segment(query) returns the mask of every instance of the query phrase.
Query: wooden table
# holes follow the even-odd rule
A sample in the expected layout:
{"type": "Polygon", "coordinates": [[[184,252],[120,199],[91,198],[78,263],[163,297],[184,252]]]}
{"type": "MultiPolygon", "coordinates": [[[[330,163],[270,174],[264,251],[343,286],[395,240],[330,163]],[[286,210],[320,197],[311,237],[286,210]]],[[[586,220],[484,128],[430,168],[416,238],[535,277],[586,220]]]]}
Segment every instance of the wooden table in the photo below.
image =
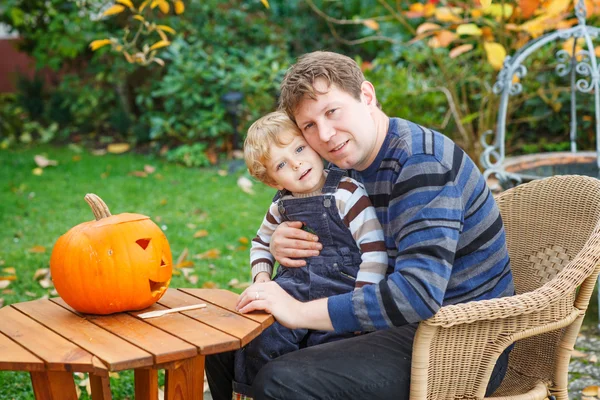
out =
{"type": "Polygon", "coordinates": [[[79,314],[58,298],[12,304],[0,309],[0,370],[29,371],[36,399],[63,400],[77,400],[73,372],[89,372],[93,400],[111,399],[108,372],[135,369],[135,399],[158,399],[158,369],[165,369],[165,400],[203,399],[204,355],[237,349],[247,344],[273,322],[273,316],[264,313],[240,314],[234,311],[238,295],[229,291],[217,289],[169,289],[159,302],[144,310],[105,316],[79,314]],[[135,316],[144,312],[189,305],[206,302],[206,308],[168,314],[157,318],[142,319],[135,316]]]}

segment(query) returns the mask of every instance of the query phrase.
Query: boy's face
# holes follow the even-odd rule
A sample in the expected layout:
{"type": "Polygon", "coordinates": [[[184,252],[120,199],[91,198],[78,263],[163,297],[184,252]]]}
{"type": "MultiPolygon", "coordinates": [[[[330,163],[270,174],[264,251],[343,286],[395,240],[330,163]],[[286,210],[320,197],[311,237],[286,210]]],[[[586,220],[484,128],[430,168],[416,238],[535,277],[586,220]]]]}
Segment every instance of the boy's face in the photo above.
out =
{"type": "Polygon", "coordinates": [[[353,96],[332,84],[328,89],[326,81],[318,78],[313,85],[317,91],[326,93],[317,95],[316,101],[306,96],[299,105],[294,115],[297,123],[308,143],[315,150],[324,158],[341,168],[348,169],[364,170],[373,162],[379,149],[376,148],[377,134],[377,128],[372,114],[376,107],[376,101],[373,87],[370,83],[365,81],[361,87],[361,99],[357,100],[353,96]]]}
{"type": "Polygon", "coordinates": [[[319,189],[320,184],[323,177],[323,162],[321,158],[308,144],[302,135],[294,135],[292,141],[288,144],[281,147],[275,144],[271,144],[270,151],[271,158],[266,164],[267,172],[270,178],[277,183],[272,186],[280,190],[284,188],[290,191],[298,193],[309,193],[319,189]]]}

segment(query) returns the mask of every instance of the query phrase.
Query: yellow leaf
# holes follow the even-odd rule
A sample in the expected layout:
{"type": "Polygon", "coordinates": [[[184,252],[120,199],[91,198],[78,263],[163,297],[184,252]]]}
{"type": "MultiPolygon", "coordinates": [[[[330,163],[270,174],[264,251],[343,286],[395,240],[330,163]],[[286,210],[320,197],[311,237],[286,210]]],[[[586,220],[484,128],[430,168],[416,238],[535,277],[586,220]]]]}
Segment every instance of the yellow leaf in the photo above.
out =
{"type": "Polygon", "coordinates": [[[150,51],[170,45],[170,42],[165,40],[160,40],[162,41],[157,42],[150,47],[149,49],[150,51]]]}
{"type": "Polygon", "coordinates": [[[472,17],[476,19],[481,17],[483,14],[483,12],[479,9],[471,9],[470,12],[472,17]]]}
{"type": "Polygon", "coordinates": [[[175,35],[176,31],[170,27],[166,25],[157,25],[156,28],[157,29],[161,31],[165,31],[170,33],[175,35]]]}
{"type": "Polygon", "coordinates": [[[185,6],[183,2],[184,1],[176,0],[174,4],[174,8],[175,12],[177,15],[182,14],[185,10],[185,6]]]}
{"type": "Polygon", "coordinates": [[[107,150],[109,153],[116,154],[120,154],[129,151],[130,147],[131,146],[127,143],[112,143],[107,146],[107,150]]]}
{"type": "Polygon", "coordinates": [[[38,167],[32,170],[32,173],[37,176],[39,176],[43,174],[43,169],[38,167]]]}
{"type": "Polygon", "coordinates": [[[220,250],[216,249],[211,249],[203,253],[195,255],[194,258],[199,259],[216,259],[220,257],[220,250]]]}
{"type": "Polygon", "coordinates": [[[456,29],[456,34],[461,35],[481,36],[482,34],[482,30],[475,24],[470,23],[472,24],[463,24],[459,25],[456,29]]]}
{"type": "Polygon", "coordinates": [[[157,29],[156,31],[157,31],[162,41],[168,41],[168,38],[166,34],[161,30],[157,29]]]}
{"type": "Polygon", "coordinates": [[[582,395],[585,396],[595,397],[599,395],[600,393],[600,387],[595,385],[591,386],[589,386],[583,389],[582,390],[582,395]]]}
{"type": "Polygon", "coordinates": [[[501,4],[491,4],[488,8],[484,9],[484,14],[489,15],[499,20],[504,18],[505,20],[512,16],[514,10],[512,5],[508,4],[504,4],[504,6],[501,4]]]}
{"type": "Polygon", "coordinates": [[[262,4],[268,9],[270,8],[270,6],[268,2],[268,0],[261,0],[262,4]]]}
{"type": "Polygon", "coordinates": [[[213,289],[217,287],[217,284],[215,282],[209,281],[207,281],[202,284],[202,288],[213,289]]]}
{"type": "Polygon", "coordinates": [[[421,34],[429,31],[436,30],[440,29],[442,27],[440,25],[428,22],[422,24],[417,27],[416,32],[417,34],[421,34]]]}
{"type": "Polygon", "coordinates": [[[153,60],[152,61],[164,67],[165,63],[163,62],[165,61],[160,58],[155,57],[151,59],[153,60]]]}
{"type": "Polygon", "coordinates": [[[448,22],[457,23],[463,21],[458,15],[462,10],[460,9],[444,7],[440,7],[435,10],[435,17],[438,21],[443,22],[448,22]]]}
{"type": "Polygon", "coordinates": [[[552,18],[544,14],[543,14],[523,24],[519,28],[520,30],[528,32],[532,37],[536,37],[540,35],[545,31],[550,28],[549,22],[552,18]]]}
{"type": "Polygon", "coordinates": [[[379,26],[378,22],[372,19],[368,19],[363,21],[363,25],[373,30],[379,30],[379,26]]]}
{"type": "Polygon", "coordinates": [[[489,7],[491,5],[492,1],[493,0],[480,0],[481,5],[483,9],[485,9],[489,7]]]}
{"type": "Polygon", "coordinates": [[[242,244],[247,245],[249,242],[248,238],[244,237],[241,237],[237,240],[242,244]]]}
{"type": "Polygon", "coordinates": [[[149,4],[150,0],[147,0],[143,1],[139,8],[139,12],[141,13],[148,4],[149,4]]]}
{"type": "Polygon", "coordinates": [[[131,0],[116,0],[116,2],[124,5],[132,9],[134,9],[134,6],[131,0]]]}
{"type": "Polygon", "coordinates": [[[8,268],[3,268],[3,272],[7,273],[8,274],[16,274],[16,271],[14,267],[6,267],[8,268]]]}
{"type": "Polygon", "coordinates": [[[128,63],[133,63],[134,61],[132,57],[127,52],[123,52],[123,54],[128,63]]]}
{"type": "Polygon", "coordinates": [[[111,44],[112,41],[109,39],[102,39],[98,40],[95,40],[90,43],[89,47],[90,47],[92,51],[94,51],[100,48],[109,44],[111,44]]]}
{"type": "Polygon", "coordinates": [[[568,9],[568,8],[572,2],[572,0],[552,0],[549,4],[544,7],[548,15],[553,16],[560,14],[568,9]]]}
{"type": "Polygon", "coordinates": [[[153,9],[159,5],[157,4],[161,3],[159,2],[164,0],[162,0],[153,0],[151,4],[150,5],[151,9],[153,9]]]}
{"type": "Polygon", "coordinates": [[[185,260],[186,261],[182,261],[182,262],[175,265],[175,269],[176,268],[182,269],[181,268],[193,267],[194,264],[193,261],[185,260]]]}
{"type": "Polygon", "coordinates": [[[133,15],[133,18],[142,22],[146,21],[145,20],[143,16],[139,15],[135,15],[134,17],[133,15]]]}
{"type": "Polygon", "coordinates": [[[451,58],[455,58],[462,54],[467,52],[473,49],[473,45],[471,44],[463,44],[452,49],[449,53],[449,57],[451,58]]]}
{"type": "Polygon", "coordinates": [[[506,51],[502,45],[498,43],[494,42],[485,42],[484,47],[487,54],[487,58],[489,63],[495,70],[499,70],[502,68],[504,60],[506,56],[506,51]]]}
{"type": "Polygon", "coordinates": [[[124,11],[125,9],[125,7],[121,5],[114,5],[110,7],[101,15],[106,16],[115,15],[120,13],[124,11]]]}
{"type": "Polygon", "coordinates": [[[158,5],[159,8],[163,14],[168,14],[170,9],[170,6],[168,2],[164,1],[160,1],[158,5]]]}
{"type": "Polygon", "coordinates": [[[10,281],[14,281],[18,278],[17,277],[16,275],[12,275],[10,276],[0,276],[0,281],[5,280],[10,281]]]}
{"type": "Polygon", "coordinates": [[[456,35],[448,30],[443,30],[437,33],[436,33],[435,37],[431,38],[428,43],[429,47],[434,48],[439,48],[448,47],[450,43],[456,39],[456,35]]]}
{"type": "Polygon", "coordinates": [[[160,204],[161,205],[163,206],[167,204],[168,202],[168,200],[166,199],[161,199],[160,204]]]}
{"type": "Polygon", "coordinates": [[[45,253],[46,251],[46,247],[40,245],[36,245],[29,249],[29,252],[34,253],[45,253]]]}
{"type": "Polygon", "coordinates": [[[195,232],[193,236],[195,238],[200,238],[208,236],[208,231],[206,230],[200,230],[196,232],[195,232]]]}
{"type": "Polygon", "coordinates": [[[519,7],[521,10],[521,17],[525,19],[527,19],[531,17],[535,12],[539,6],[540,2],[540,0],[519,0],[519,7]]]}

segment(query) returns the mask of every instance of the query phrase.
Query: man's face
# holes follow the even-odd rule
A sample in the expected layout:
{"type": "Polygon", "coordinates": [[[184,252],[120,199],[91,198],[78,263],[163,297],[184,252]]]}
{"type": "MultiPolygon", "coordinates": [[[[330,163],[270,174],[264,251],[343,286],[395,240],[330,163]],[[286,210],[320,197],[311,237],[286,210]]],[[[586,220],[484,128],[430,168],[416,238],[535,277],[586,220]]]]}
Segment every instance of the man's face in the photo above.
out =
{"type": "Polygon", "coordinates": [[[279,146],[275,144],[271,144],[270,149],[270,159],[266,164],[267,172],[269,176],[276,184],[272,186],[280,190],[284,188],[290,191],[300,193],[310,193],[320,189],[320,185],[323,178],[323,162],[321,158],[307,143],[304,137],[300,135],[289,135],[293,137],[287,145],[279,146]]]}
{"type": "Polygon", "coordinates": [[[305,97],[299,105],[294,115],[297,123],[309,145],[319,153],[323,158],[341,168],[348,169],[364,170],[372,163],[377,154],[376,143],[377,137],[376,126],[372,115],[373,109],[376,105],[374,90],[371,84],[367,82],[363,82],[360,101],[356,99],[346,92],[333,85],[328,88],[325,80],[317,79],[314,84],[316,90],[325,94],[318,95],[316,100],[305,97]]]}

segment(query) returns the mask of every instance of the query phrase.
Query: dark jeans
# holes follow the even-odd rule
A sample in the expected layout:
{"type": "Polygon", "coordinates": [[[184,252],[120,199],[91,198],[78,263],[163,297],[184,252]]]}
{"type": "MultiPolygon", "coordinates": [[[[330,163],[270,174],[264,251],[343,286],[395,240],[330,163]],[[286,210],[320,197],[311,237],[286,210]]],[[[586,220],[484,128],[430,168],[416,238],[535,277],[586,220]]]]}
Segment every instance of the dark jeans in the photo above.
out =
{"type": "MultiPolygon", "coordinates": [[[[370,399],[409,399],[412,345],[417,325],[408,325],[402,327],[385,330],[308,348],[286,354],[266,364],[257,375],[254,385],[255,399],[303,400],[310,399],[343,399],[347,398],[370,399]]],[[[212,395],[214,400],[231,400],[232,394],[233,366],[233,352],[206,357],[206,372],[212,395]]],[[[509,351],[505,351],[500,357],[491,376],[486,395],[493,393],[501,383],[507,368],[509,351]]]]}

